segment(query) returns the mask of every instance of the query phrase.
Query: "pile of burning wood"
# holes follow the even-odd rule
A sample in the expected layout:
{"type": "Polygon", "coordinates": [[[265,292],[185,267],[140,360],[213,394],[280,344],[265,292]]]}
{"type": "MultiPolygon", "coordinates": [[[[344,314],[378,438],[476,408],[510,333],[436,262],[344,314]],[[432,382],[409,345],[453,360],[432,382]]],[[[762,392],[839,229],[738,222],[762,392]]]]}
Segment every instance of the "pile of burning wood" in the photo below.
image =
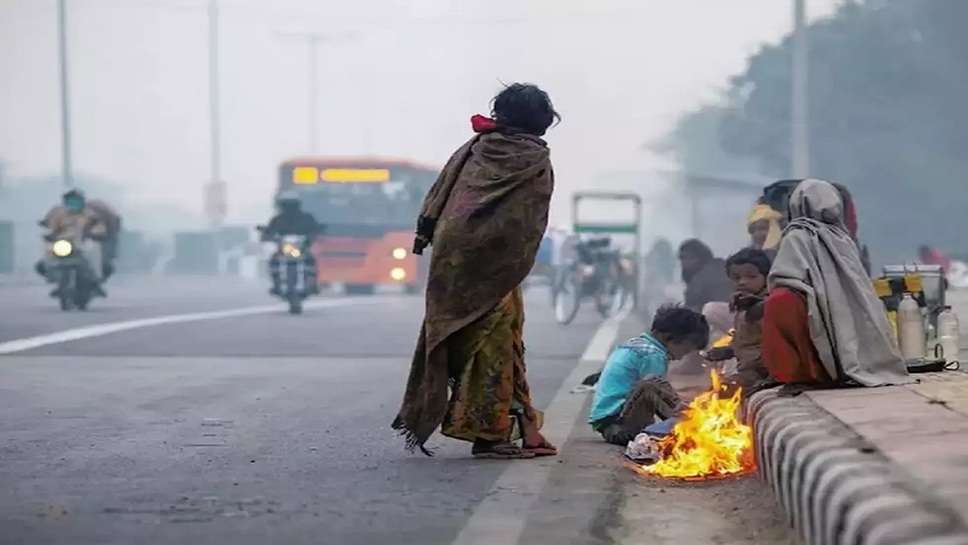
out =
{"type": "Polygon", "coordinates": [[[640,460],[654,462],[650,465],[635,466],[640,473],[662,477],[700,480],[747,473],[755,469],[755,460],[752,449],[752,428],[741,421],[738,412],[741,402],[741,390],[737,389],[731,396],[721,397],[726,390],[717,372],[711,371],[712,389],[695,397],[668,436],[657,440],[642,433],[628,448],[635,451],[640,460]]]}

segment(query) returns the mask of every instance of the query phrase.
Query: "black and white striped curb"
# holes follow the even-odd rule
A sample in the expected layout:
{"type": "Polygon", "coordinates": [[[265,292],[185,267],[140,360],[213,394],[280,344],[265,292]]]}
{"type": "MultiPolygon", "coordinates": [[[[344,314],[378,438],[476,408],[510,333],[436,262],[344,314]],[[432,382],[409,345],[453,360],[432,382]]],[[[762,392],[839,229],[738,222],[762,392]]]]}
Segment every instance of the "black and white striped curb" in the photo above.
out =
{"type": "Polygon", "coordinates": [[[795,530],[807,545],[968,545],[968,527],[955,512],[880,453],[876,448],[805,396],[778,397],[776,389],[753,394],[747,405],[747,415],[754,428],[755,446],[759,473],[769,484],[795,530]]]}

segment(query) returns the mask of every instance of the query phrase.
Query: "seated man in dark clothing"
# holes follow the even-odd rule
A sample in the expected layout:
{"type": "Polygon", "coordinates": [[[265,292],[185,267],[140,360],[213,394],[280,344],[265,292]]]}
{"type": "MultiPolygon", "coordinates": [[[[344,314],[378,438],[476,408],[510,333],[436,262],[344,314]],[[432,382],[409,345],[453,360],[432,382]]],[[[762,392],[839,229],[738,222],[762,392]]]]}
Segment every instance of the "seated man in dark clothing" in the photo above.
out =
{"type": "MultiPolygon", "coordinates": [[[[277,199],[277,205],[279,212],[270,221],[268,225],[262,232],[262,240],[268,240],[287,235],[298,235],[306,237],[304,251],[311,246],[315,238],[322,233],[323,228],[310,213],[301,210],[301,201],[297,195],[290,193],[281,193],[277,199]]],[[[277,296],[280,292],[281,280],[280,254],[277,250],[270,260],[270,271],[273,283],[270,293],[277,296]]],[[[313,279],[308,285],[314,293],[318,292],[318,284],[315,280],[316,274],[316,262],[311,252],[303,251],[303,257],[306,261],[306,266],[313,279]]]]}
{"type": "Polygon", "coordinates": [[[712,302],[728,303],[731,299],[733,291],[732,283],[726,272],[725,263],[722,259],[716,258],[710,248],[702,242],[696,239],[689,239],[682,243],[679,250],[679,258],[681,266],[682,279],[686,286],[684,297],[686,306],[700,313],[706,304],[712,302]]]}

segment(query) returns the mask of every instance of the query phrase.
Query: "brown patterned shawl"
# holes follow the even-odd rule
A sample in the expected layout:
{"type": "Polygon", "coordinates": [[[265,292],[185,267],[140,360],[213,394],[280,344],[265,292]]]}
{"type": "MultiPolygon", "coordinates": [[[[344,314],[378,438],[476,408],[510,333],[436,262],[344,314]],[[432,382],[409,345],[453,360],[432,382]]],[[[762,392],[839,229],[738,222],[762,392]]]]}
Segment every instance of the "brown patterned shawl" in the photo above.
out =
{"type": "Polygon", "coordinates": [[[406,436],[409,448],[421,448],[443,420],[447,410],[448,382],[459,374],[461,362],[448,362],[445,340],[494,309],[510,292],[519,286],[533,267],[538,247],[546,228],[554,177],[546,143],[534,135],[490,132],[473,138],[452,156],[424,201],[420,223],[434,225],[431,237],[433,248],[426,294],[426,314],[414,356],[402,407],[392,426],[406,436]]]}

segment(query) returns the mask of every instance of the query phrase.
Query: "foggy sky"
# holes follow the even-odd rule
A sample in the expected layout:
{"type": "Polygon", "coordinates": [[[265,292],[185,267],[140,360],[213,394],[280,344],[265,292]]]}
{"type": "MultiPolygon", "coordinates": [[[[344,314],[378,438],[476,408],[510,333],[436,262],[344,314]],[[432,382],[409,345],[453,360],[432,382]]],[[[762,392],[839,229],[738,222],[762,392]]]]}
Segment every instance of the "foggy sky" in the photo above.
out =
{"type": "MultiPolygon", "coordinates": [[[[762,42],[778,40],[791,26],[791,8],[789,0],[631,0],[627,1],[509,0],[273,0],[221,0],[221,57],[223,172],[229,187],[229,221],[257,221],[267,214],[280,160],[307,152],[307,48],[279,34],[296,31],[327,32],[332,36],[320,54],[320,153],[327,155],[368,154],[408,158],[439,165],[469,136],[468,116],[485,110],[501,81],[532,81],[547,88],[565,120],[548,134],[559,186],[555,216],[561,220],[567,191],[603,180],[600,173],[676,166],[643,150],[643,143],[660,138],[682,112],[710,101],[762,42]]],[[[68,0],[75,171],[120,183],[128,189],[124,199],[133,204],[167,203],[184,207],[189,222],[200,218],[202,185],[209,176],[206,0],[68,0]]],[[[57,174],[60,149],[55,0],[0,0],[0,158],[12,178],[57,174]]],[[[830,13],[839,0],[809,0],[812,18],[830,13]]],[[[625,177],[611,184],[625,188],[632,182],[625,177]]]]}

